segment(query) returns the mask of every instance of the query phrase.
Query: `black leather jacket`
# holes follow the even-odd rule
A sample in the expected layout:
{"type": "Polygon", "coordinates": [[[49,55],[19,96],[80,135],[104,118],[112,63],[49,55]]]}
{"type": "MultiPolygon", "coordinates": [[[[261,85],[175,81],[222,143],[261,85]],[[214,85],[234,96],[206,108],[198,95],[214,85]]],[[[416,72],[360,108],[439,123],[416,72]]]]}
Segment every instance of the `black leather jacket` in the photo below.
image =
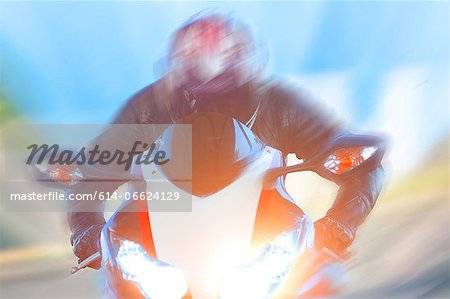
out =
{"type": "MultiPolygon", "coordinates": [[[[183,91],[173,92],[165,92],[164,81],[159,81],[144,88],[131,98],[125,105],[114,120],[114,124],[169,124],[182,117],[195,111],[213,111],[230,115],[251,127],[252,131],[266,144],[274,148],[281,150],[284,154],[295,153],[298,157],[306,160],[317,152],[333,138],[340,134],[346,134],[339,123],[330,115],[309,101],[303,93],[285,82],[273,80],[267,83],[261,84],[250,83],[237,89],[230,93],[217,95],[213,98],[195,98],[183,91]]],[[[383,179],[383,172],[381,166],[371,172],[349,180],[336,182],[340,188],[333,206],[326,215],[349,229],[354,236],[356,230],[373,208],[381,188],[383,179]]],[[[91,225],[104,222],[101,213],[78,213],[69,213],[69,221],[73,234],[76,235],[91,225]]],[[[115,184],[110,184],[109,189],[117,188],[122,182],[115,184]]],[[[127,143],[127,136],[123,135],[123,142],[127,143]]],[[[86,192],[86,190],[75,190],[75,192],[86,192]]]]}

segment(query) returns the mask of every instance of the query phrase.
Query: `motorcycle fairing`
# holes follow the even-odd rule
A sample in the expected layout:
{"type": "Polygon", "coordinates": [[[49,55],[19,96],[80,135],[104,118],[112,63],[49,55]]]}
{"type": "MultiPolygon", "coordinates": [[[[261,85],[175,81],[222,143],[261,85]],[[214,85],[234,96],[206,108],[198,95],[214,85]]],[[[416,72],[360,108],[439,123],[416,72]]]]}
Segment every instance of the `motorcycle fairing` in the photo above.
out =
{"type": "MultiPolygon", "coordinates": [[[[224,196],[227,190],[216,193],[224,197],[197,198],[198,207],[201,214],[210,219],[208,223],[198,223],[200,230],[204,230],[203,234],[185,222],[180,221],[180,214],[191,214],[173,212],[170,218],[167,213],[117,213],[112,221],[114,225],[110,227],[124,239],[134,240],[138,243],[143,244],[150,256],[169,263],[176,267],[186,271],[186,266],[182,261],[192,261],[189,267],[190,271],[189,284],[193,298],[213,298],[212,294],[204,290],[206,285],[212,291],[217,288],[220,281],[220,271],[216,271],[216,275],[208,275],[208,266],[214,266],[214,256],[218,256],[223,263],[217,266],[228,266],[221,269],[232,268],[240,262],[249,251],[256,250],[277,235],[302,223],[303,243],[309,239],[306,235],[313,233],[312,223],[309,219],[286,194],[281,179],[274,188],[253,193],[252,200],[247,201],[247,209],[238,201],[246,201],[245,192],[229,192],[235,195],[236,201],[231,197],[228,207],[219,206],[215,207],[228,217],[220,218],[210,209],[208,214],[208,203],[218,201],[227,202],[224,196]],[[224,250],[216,250],[207,246],[215,243],[224,250]],[[227,242],[240,245],[233,248],[227,248],[227,242]],[[179,228],[169,229],[169,223],[179,228]],[[197,261],[205,261],[203,268],[197,261]],[[247,220],[245,225],[237,220],[247,220]],[[228,255],[229,259],[222,259],[228,255]],[[216,236],[218,241],[213,241],[216,236]],[[171,254],[178,255],[178,258],[171,254]]],[[[111,288],[125,296],[132,297],[139,295],[139,290],[132,284],[121,279],[117,280],[120,275],[111,274],[111,288]]],[[[258,167],[250,167],[237,182],[236,188],[229,189],[239,191],[242,186],[249,187],[252,179],[259,173],[257,186],[262,186],[261,182],[264,171],[257,172],[258,167]]],[[[270,159],[274,162],[280,159],[281,155],[278,151],[269,148],[267,154],[262,156],[260,161],[256,161],[255,166],[260,162],[261,170],[267,167],[270,159]]],[[[193,211],[198,211],[196,206],[193,211]]]]}
{"type": "MultiPolygon", "coordinates": [[[[192,212],[151,212],[127,213],[125,208],[119,211],[109,221],[107,227],[123,239],[131,240],[143,245],[150,256],[180,269],[186,273],[191,293],[194,298],[216,298],[221,278],[226,271],[235,267],[253,250],[257,249],[282,232],[292,229],[301,224],[304,238],[313,231],[311,222],[285,190],[283,177],[279,178],[275,186],[263,190],[263,179],[268,169],[281,166],[283,162],[281,152],[264,145],[244,126],[237,122],[223,119],[218,123],[228,127],[225,131],[232,132],[228,137],[233,137],[234,141],[221,142],[228,145],[228,161],[233,167],[225,166],[219,170],[227,174],[219,177],[220,184],[213,184],[211,188],[200,188],[201,192],[193,192],[192,212]],[[234,153],[229,156],[231,147],[234,153]],[[243,143],[248,146],[238,146],[243,143]]],[[[152,182],[162,180],[173,185],[173,191],[187,192],[181,189],[170,169],[153,165],[142,166],[142,171],[147,187],[151,192],[152,182]]],[[[169,153],[173,156],[176,145],[165,140],[162,145],[171,147],[169,153]]],[[[197,118],[196,125],[209,121],[208,116],[203,118],[197,118]]],[[[217,176],[209,170],[208,180],[213,181],[217,176]]],[[[213,151],[221,151],[220,147],[212,146],[213,151]]],[[[212,135],[221,132],[213,130],[212,135]]],[[[168,136],[174,137],[174,130],[168,136]]],[[[122,280],[122,284],[131,284],[122,280]]]]}

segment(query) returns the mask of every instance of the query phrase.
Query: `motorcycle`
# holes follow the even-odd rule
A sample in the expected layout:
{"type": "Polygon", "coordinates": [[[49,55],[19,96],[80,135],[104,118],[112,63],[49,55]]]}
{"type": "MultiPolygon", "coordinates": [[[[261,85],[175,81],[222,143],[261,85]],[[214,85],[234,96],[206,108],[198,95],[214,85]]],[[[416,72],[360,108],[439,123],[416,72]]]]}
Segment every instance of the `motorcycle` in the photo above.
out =
{"type": "MultiPolygon", "coordinates": [[[[135,165],[131,172],[136,179],[130,181],[129,194],[145,195],[154,194],[161,182],[170,185],[168,189],[182,196],[189,196],[189,209],[162,212],[152,208],[155,200],[126,200],[104,226],[101,236],[101,253],[95,254],[72,269],[73,274],[100,257],[106,273],[106,296],[110,298],[293,298],[321,297],[331,294],[341,287],[343,258],[327,249],[317,250],[314,246],[314,223],[285,189],[285,176],[290,172],[313,171],[326,178],[347,178],[376,167],[384,154],[385,146],[383,140],[375,136],[347,135],[338,137],[314,157],[297,165],[286,166],[281,152],[265,144],[255,136],[249,128],[235,119],[216,113],[194,113],[177,122],[192,126],[192,135],[188,136],[175,125],[167,128],[157,141],[158,149],[169,154],[170,162],[163,165],[135,165]],[[186,167],[191,177],[187,179],[179,175],[186,167]],[[186,166],[189,159],[193,162],[186,166]]],[[[76,184],[84,175],[80,170],[57,168],[57,174],[65,173],[65,181],[57,187],[65,189],[76,184]]],[[[57,181],[60,176],[48,170],[39,169],[40,174],[57,181]]]]}

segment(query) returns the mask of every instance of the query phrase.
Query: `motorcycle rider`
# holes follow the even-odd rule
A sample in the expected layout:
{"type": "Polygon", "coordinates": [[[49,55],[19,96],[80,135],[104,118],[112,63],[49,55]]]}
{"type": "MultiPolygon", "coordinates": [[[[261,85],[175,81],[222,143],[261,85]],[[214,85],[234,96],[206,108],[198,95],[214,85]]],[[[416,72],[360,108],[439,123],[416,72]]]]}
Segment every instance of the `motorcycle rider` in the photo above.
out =
{"type": "MultiPolygon", "coordinates": [[[[248,27],[234,19],[218,13],[210,13],[194,17],[180,27],[173,36],[167,56],[167,73],[159,80],[142,89],[127,102],[113,121],[114,124],[170,124],[192,112],[213,111],[232,116],[248,126],[264,143],[281,151],[285,155],[293,152],[299,158],[306,160],[322,149],[327,143],[340,134],[348,134],[334,118],[311,103],[304,93],[281,79],[268,80],[262,76],[262,63],[252,35],[248,27]]],[[[376,169],[352,179],[335,181],[340,187],[333,205],[323,218],[315,222],[316,234],[316,245],[318,249],[326,247],[337,253],[342,253],[352,244],[357,230],[374,206],[382,185],[383,172],[380,164],[376,169]]],[[[105,222],[102,212],[69,212],[69,222],[72,232],[71,242],[75,255],[82,261],[99,250],[99,234],[105,222]]],[[[123,182],[109,184],[108,190],[113,191],[123,182]]],[[[81,185],[75,192],[85,193],[90,192],[81,185]]],[[[97,269],[101,266],[99,260],[89,266],[97,269]]],[[[122,142],[128,142],[125,135],[122,142]]]]}

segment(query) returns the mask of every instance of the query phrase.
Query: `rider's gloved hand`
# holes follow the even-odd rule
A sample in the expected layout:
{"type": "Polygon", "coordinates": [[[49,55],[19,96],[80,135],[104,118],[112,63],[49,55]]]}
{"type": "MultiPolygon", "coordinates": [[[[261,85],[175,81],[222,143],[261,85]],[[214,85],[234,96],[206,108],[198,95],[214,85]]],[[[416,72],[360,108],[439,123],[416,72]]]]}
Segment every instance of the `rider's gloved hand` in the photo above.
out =
{"type": "Polygon", "coordinates": [[[314,224],[316,232],[315,235],[315,247],[319,250],[325,247],[329,249],[335,253],[339,255],[344,254],[346,250],[351,244],[353,242],[354,236],[351,230],[344,225],[328,217],[324,217],[316,221],[314,224]]]}
{"type": "MultiPolygon", "coordinates": [[[[73,234],[71,238],[71,242],[73,251],[75,255],[79,258],[78,263],[82,262],[84,260],[93,254],[97,252],[101,253],[100,238],[101,231],[103,227],[104,223],[100,223],[98,224],[94,224],[79,232],[73,234]]],[[[99,270],[101,267],[101,257],[88,265],[88,267],[99,270]]]]}

